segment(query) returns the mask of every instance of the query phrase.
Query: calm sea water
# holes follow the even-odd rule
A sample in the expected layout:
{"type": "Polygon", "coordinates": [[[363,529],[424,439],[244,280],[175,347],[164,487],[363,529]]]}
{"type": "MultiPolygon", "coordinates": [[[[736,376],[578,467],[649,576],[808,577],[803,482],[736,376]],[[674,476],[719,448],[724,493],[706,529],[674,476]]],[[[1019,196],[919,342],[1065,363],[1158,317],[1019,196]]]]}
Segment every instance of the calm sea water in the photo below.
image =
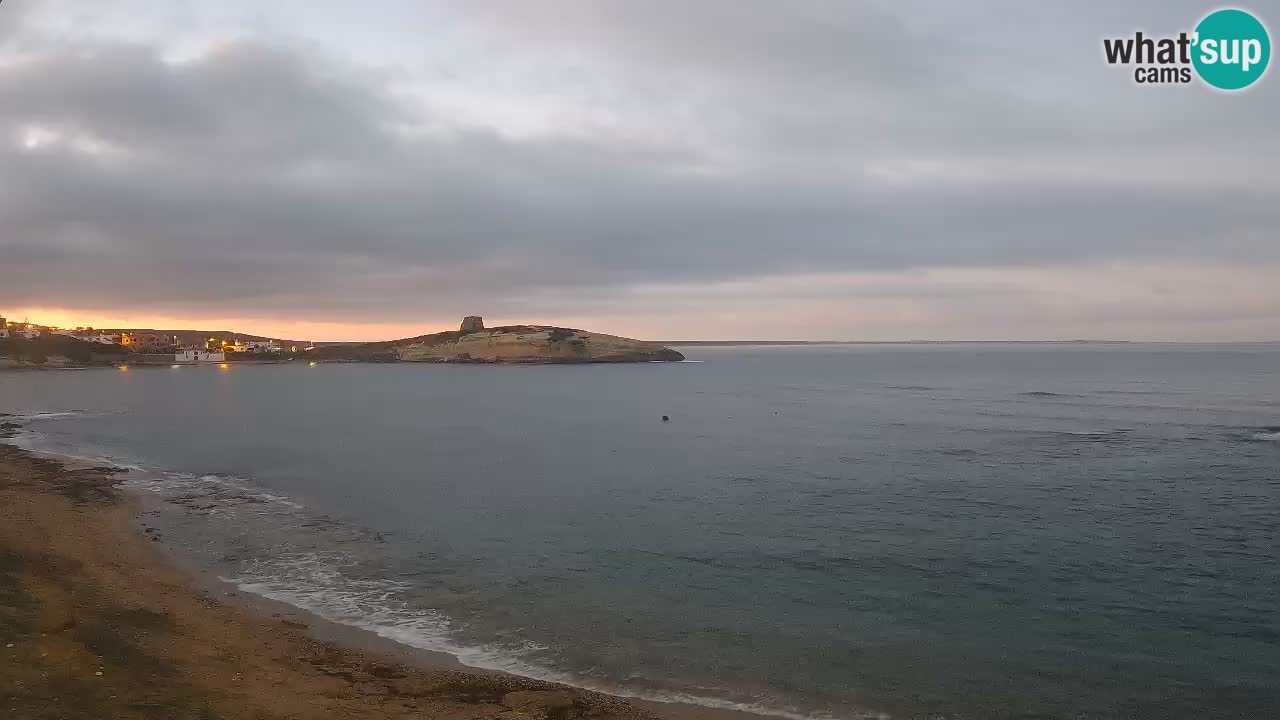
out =
{"type": "Polygon", "coordinates": [[[454,652],[465,662],[617,692],[798,716],[1129,718],[1275,718],[1280,705],[1280,346],[920,346],[690,349],[683,364],[503,367],[387,365],[256,366],[0,373],[0,411],[22,415],[27,429],[12,441],[37,449],[134,466],[129,483],[158,501],[151,523],[241,587],[419,647],[454,652]]]}

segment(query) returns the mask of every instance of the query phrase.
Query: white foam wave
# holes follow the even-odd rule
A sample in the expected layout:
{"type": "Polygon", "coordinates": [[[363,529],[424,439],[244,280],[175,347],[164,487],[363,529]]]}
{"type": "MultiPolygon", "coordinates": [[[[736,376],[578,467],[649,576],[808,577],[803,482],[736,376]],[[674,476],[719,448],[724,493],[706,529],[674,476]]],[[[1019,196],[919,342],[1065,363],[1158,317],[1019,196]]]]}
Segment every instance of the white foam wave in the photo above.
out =
{"type": "MultiPolygon", "coordinates": [[[[455,641],[451,619],[434,610],[414,608],[403,598],[409,584],[391,579],[363,580],[349,577],[340,569],[355,562],[341,554],[301,553],[260,561],[238,576],[220,578],[242,591],[306,610],[328,621],[354,627],[413,648],[452,655],[464,665],[479,669],[497,671],[614,695],[666,703],[680,703],[793,720],[839,720],[835,715],[811,713],[682,692],[657,691],[595,682],[527,660],[521,653],[548,649],[530,642],[523,649],[488,645],[464,645],[455,641]]],[[[863,713],[849,716],[865,720],[886,720],[890,716],[880,713],[863,713]]]]}
{"type": "MultiPolygon", "coordinates": [[[[550,649],[531,642],[521,647],[461,644],[455,640],[452,620],[437,611],[414,607],[404,599],[410,584],[389,579],[363,580],[346,575],[341,568],[354,562],[340,553],[302,553],[281,555],[255,563],[235,577],[221,577],[239,590],[306,610],[330,621],[364,630],[409,647],[453,655],[461,664],[609,694],[657,702],[687,704],[792,720],[841,720],[835,715],[807,712],[678,691],[663,691],[599,683],[530,660],[523,655],[550,649]]],[[[135,460],[50,446],[44,434],[26,429],[3,441],[35,453],[77,463],[115,466],[132,471],[121,484],[126,489],[149,492],[170,500],[195,496],[234,503],[247,498],[268,504],[274,513],[297,513],[306,507],[283,495],[263,491],[244,478],[226,475],[184,473],[159,470],[135,460]]],[[[88,415],[88,411],[35,413],[8,416],[14,420],[49,420],[88,415]]],[[[887,714],[863,713],[843,717],[865,720],[887,720],[887,714]]]]}
{"type": "Polygon", "coordinates": [[[1273,431],[1269,432],[1265,431],[1251,433],[1251,439],[1261,442],[1280,442],[1280,431],[1273,431]]]}
{"type": "Polygon", "coordinates": [[[303,510],[305,506],[283,495],[263,491],[246,479],[227,475],[148,471],[139,467],[149,474],[144,477],[130,478],[122,484],[125,488],[150,492],[166,497],[184,494],[206,495],[213,499],[224,497],[253,500],[297,511],[303,510]]]}
{"type": "Polygon", "coordinates": [[[32,421],[42,421],[62,419],[74,417],[86,417],[106,413],[96,413],[86,410],[80,410],[76,411],[48,412],[20,413],[15,413],[4,418],[9,421],[23,422],[32,421]]]}
{"type": "MultiPolygon", "coordinates": [[[[43,433],[25,428],[0,441],[36,455],[52,458],[77,466],[101,467],[109,466],[130,472],[119,485],[126,490],[150,492],[164,497],[193,493],[207,495],[212,499],[222,498],[253,501],[271,505],[275,511],[295,512],[303,510],[305,506],[283,495],[267,492],[256,486],[248,479],[226,475],[171,472],[151,467],[133,458],[103,453],[95,454],[55,444],[43,433]]],[[[83,415],[88,413],[36,413],[31,416],[21,417],[51,416],[55,419],[62,416],[83,415]]]]}
{"type": "Polygon", "coordinates": [[[55,459],[73,466],[101,467],[107,466],[123,470],[138,472],[146,472],[146,468],[136,462],[126,458],[104,454],[91,454],[54,444],[42,433],[25,428],[6,438],[0,438],[0,442],[4,443],[39,456],[55,459]]]}

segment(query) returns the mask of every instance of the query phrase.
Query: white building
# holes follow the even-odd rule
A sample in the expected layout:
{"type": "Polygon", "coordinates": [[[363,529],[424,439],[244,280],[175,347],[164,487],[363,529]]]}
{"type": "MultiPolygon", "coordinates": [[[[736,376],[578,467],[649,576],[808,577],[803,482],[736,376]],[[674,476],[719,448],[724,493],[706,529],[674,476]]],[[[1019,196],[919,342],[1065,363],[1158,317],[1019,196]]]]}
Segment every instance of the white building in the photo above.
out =
{"type": "Polygon", "coordinates": [[[281,348],[276,342],[268,340],[266,341],[239,341],[229,348],[232,352],[271,353],[281,352],[281,348]]]}
{"type": "Polygon", "coordinates": [[[214,362],[218,363],[225,362],[225,353],[218,351],[211,351],[195,349],[184,349],[175,352],[175,362],[182,363],[214,362]]]}

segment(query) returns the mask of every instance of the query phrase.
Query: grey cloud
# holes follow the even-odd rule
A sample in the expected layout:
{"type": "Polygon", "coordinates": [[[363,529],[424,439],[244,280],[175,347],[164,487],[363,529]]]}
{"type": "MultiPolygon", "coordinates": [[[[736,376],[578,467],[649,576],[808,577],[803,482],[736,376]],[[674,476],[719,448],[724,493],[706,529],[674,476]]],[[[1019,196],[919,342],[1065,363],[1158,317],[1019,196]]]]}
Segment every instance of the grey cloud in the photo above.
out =
{"type": "MultiPolygon", "coordinates": [[[[962,61],[966,45],[939,41],[886,10],[838,3],[802,4],[783,17],[776,4],[696,3],[680,12],[630,3],[540,5],[537,12],[503,7],[456,7],[458,24],[491,29],[507,50],[493,57],[494,68],[512,67],[522,57],[575,55],[584,83],[662,128],[651,137],[573,132],[518,138],[456,120],[439,107],[417,105],[397,91],[395,78],[310,49],[246,38],[181,64],[164,63],[157,47],[100,43],[71,52],[59,47],[0,69],[0,306],[115,303],[140,307],[260,309],[334,319],[411,318],[427,310],[481,304],[510,308],[549,289],[578,288],[583,296],[606,297],[637,284],[718,282],[793,272],[1018,266],[1116,258],[1275,259],[1280,203],[1265,189],[1223,188],[1223,178],[1277,145],[1274,131],[1257,119],[1276,105],[1274,85],[1241,98],[1221,98],[1196,88],[1171,89],[1172,98],[1134,90],[1109,109],[977,81],[962,61]],[[1186,154],[1189,178],[1180,188],[1159,187],[1143,160],[1164,160],[1172,153],[1186,154]],[[1090,183],[1052,172],[1083,152],[1099,158],[1090,183]],[[60,135],[46,147],[22,147],[22,132],[35,126],[60,135]],[[66,144],[79,136],[109,149],[98,156],[66,144]],[[902,161],[905,177],[889,182],[878,167],[902,161]],[[911,170],[920,156],[939,164],[938,173],[911,170]],[[628,91],[664,86],[667,96],[628,91]]],[[[1077,60],[1090,73],[1092,47],[1077,60]]]]}

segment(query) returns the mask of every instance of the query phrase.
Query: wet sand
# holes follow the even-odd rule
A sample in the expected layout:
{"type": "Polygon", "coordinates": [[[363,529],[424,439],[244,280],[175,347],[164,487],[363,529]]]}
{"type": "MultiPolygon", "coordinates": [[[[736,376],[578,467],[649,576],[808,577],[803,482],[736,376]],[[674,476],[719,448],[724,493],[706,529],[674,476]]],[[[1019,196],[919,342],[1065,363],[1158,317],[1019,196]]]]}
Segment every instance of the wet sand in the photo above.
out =
{"type": "Polygon", "coordinates": [[[0,444],[0,716],[14,720],[68,718],[192,719],[419,718],[525,720],[693,719],[750,718],[747,714],[672,704],[646,703],[514,676],[465,669],[448,655],[416,652],[370,634],[324,622],[281,605],[240,595],[176,558],[141,520],[139,503],[117,490],[110,468],[76,469],[0,444]]]}

